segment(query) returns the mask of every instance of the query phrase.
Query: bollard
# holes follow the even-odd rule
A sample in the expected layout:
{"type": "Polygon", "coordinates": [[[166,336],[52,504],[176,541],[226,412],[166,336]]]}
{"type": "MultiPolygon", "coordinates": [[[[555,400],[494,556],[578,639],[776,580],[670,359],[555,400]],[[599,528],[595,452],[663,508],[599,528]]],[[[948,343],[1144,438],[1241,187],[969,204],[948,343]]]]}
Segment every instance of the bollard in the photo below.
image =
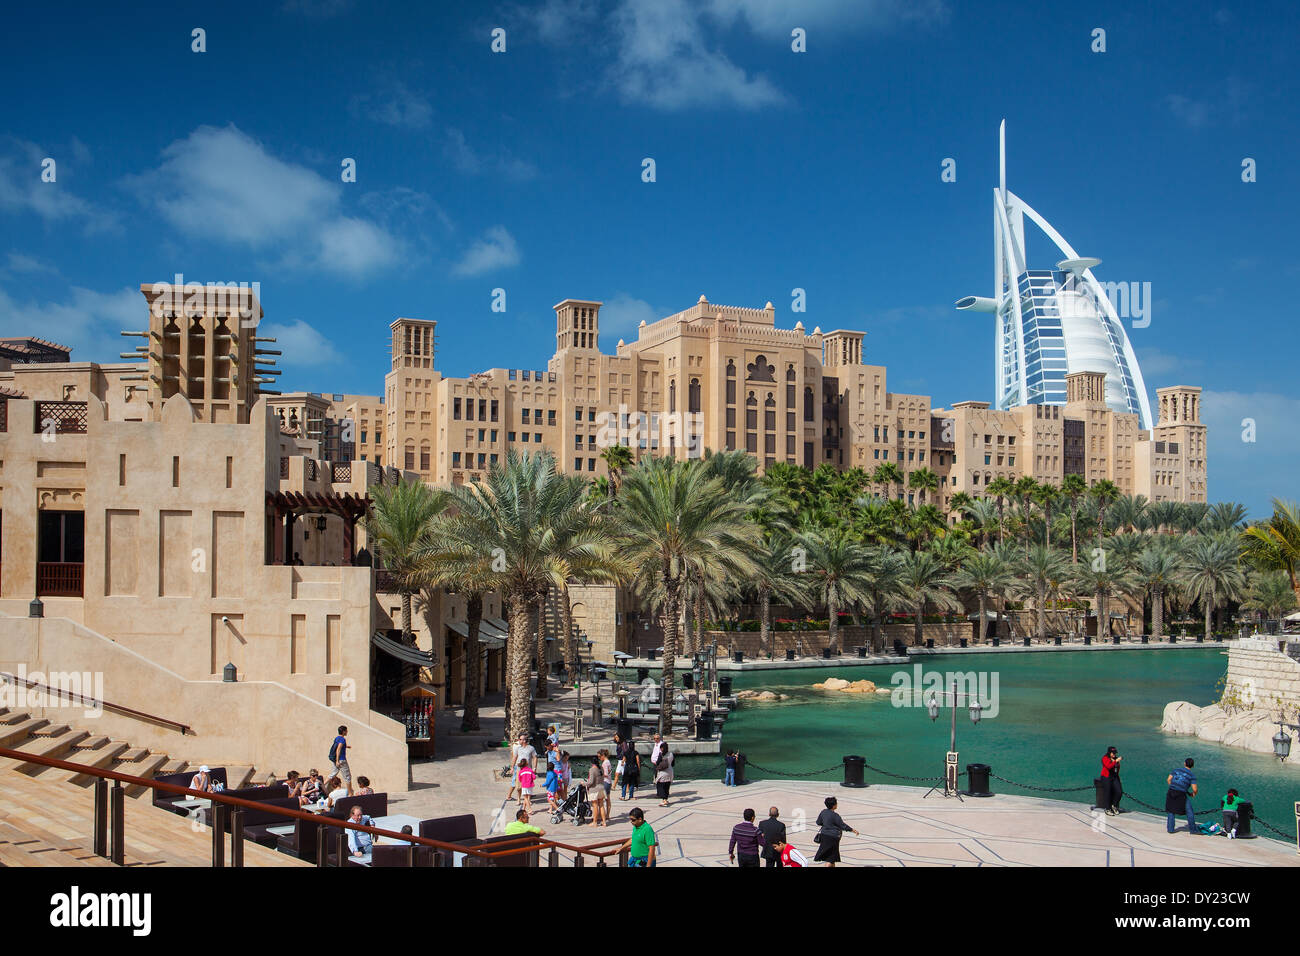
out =
{"type": "Polygon", "coordinates": [[[844,776],[841,786],[852,788],[862,788],[866,786],[864,778],[865,758],[857,755],[843,756],[844,776]]]}
{"type": "Polygon", "coordinates": [[[968,788],[965,792],[965,796],[978,797],[989,797],[994,796],[989,789],[989,777],[992,769],[989,765],[981,763],[971,763],[966,766],[968,782],[968,788]]]}

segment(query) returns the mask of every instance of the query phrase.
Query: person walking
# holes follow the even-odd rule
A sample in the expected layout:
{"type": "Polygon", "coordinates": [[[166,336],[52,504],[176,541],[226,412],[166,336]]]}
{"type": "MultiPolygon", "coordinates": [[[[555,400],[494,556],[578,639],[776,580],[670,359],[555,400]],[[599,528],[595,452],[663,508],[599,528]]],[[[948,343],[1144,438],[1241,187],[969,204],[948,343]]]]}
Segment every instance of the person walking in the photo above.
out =
{"type": "Polygon", "coordinates": [[[1177,769],[1167,777],[1167,783],[1169,787],[1166,797],[1167,833],[1175,833],[1175,816],[1184,813],[1188,824],[1188,832],[1194,835],[1198,834],[1192,802],[1198,790],[1196,776],[1193,771],[1194,759],[1189,757],[1184,761],[1184,766],[1177,769]]]}
{"type": "Polygon", "coordinates": [[[769,817],[758,824],[758,828],[763,834],[763,844],[762,857],[766,863],[767,868],[778,867],[782,865],[780,854],[776,847],[778,843],[784,844],[786,837],[786,828],[784,823],[779,820],[779,809],[774,806],[769,808],[769,817]]]}
{"type": "Polygon", "coordinates": [[[820,812],[816,820],[819,829],[815,839],[819,845],[813,862],[825,862],[832,868],[840,861],[839,844],[844,831],[860,835],[858,831],[847,824],[837,812],[837,800],[833,797],[827,797],[824,802],[826,808],[820,812]]]}
{"type": "Polygon", "coordinates": [[[1120,764],[1123,758],[1119,755],[1116,747],[1110,745],[1102,759],[1101,777],[1108,782],[1104,792],[1107,805],[1106,809],[1107,815],[1116,815],[1120,814],[1119,803],[1123,795],[1123,791],[1120,776],[1120,764]]]}
{"type": "Polygon", "coordinates": [[[535,749],[528,742],[527,734],[521,732],[518,736],[516,744],[512,745],[510,766],[511,772],[511,787],[506,799],[508,801],[514,797],[515,792],[518,788],[518,772],[520,761],[525,761],[535,767],[537,757],[535,749]]]}
{"type": "Polygon", "coordinates": [[[348,757],[348,744],[346,740],[348,729],[345,725],[340,725],[337,729],[337,734],[330,747],[329,758],[334,765],[334,775],[340,778],[345,784],[349,795],[353,793],[352,777],[348,757]]]}
{"type": "Polygon", "coordinates": [[[569,752],[565,751],[561,753],[561,777],[559,794],[560,800],[567,800],[569,791],[572,784],[572,775],[571,756],[569,752]]]}
{"type": "Polygon", "coordinates": [[[739,866],[757,868],[760,864],[760,852],[765,845],[763,833],[753,822],[756,816],[754,809],[744,809],[742,821],[732,828],[728,850],[729,860],[734,863],[739,859],[739,866]]]}
{"type": "Polygon", "coordinates": [[[674,779],[674,756],[670,751],[667,742],[660,742],[659,759],[654,765],[656,770],[655,779],[657,795],[660,799],[660,805],[668,808],[671,785],[674,779]]]}
{"type": "Polygon", "coordinates": [[[645,820],[643,811],[635,806],[629,812],[628,816],[633,828],[632,835],[623,847],[628,853],[627,867],[655,867],[658,846],[657,838],[653,830],[645,820]]]}
{"type": "Polygon", "coordinates": [[[634,740],[629,739],[626,743],[626,749],[624,759],[624,768],[621,778],[621,800],[635,799],[635,791],[638,784],[641,770],[641,759],[634,740]]]}
{"type": "Polygon", "coordinates": [[[522,808],[531,813],[531,804],[532,790],[535,783],[535,770],[529,763],[527,759],[520,759],[518,767],[518,784],[520,792],[522,808]]]}
{"type": "Polygon", "coordinates": [[[614,770],[609,751],[603,749],[597,753],[601,758],[601,765],[605,798],[606,816],[606,826],[608,823],[608,812],[611,800],[614,770]]]}
{"type": "Polygon", "coordinates": [[[650,756],[650,761],[652,765],[657,765],[661,751],[664,745],[660,734],[656,733],[652,735],[652,746],[650,756]]]}
{"type": "Polygon", "coordinates": [[[593,756],[586,783],[589,798],[593,810],[593,825],[600,826],[608,826],[608,800],[604,784],[604,777],[602,767],[602,759],[599,753],[593,756]]]}

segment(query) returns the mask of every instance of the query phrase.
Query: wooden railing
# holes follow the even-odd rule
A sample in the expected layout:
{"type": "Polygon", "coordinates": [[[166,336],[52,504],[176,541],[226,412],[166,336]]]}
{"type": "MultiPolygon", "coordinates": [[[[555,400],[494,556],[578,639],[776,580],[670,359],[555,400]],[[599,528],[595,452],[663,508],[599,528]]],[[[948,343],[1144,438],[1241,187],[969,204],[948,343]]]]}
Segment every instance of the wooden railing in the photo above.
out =
{"type": "Polygon", "coordinates": [[[36,764],[94,778],[93,851],[120,866],[125,863],[125,785],[209,800],[212,804],[212,867],[226,866],[226,830],[229,826],[231,866],[242,867],[244,852],[243,812],[249,810],[269,812],[286,819],[307,821],[332,829],[333,848],[323,832],[317,840],[317,866],[328,866],[332,848],[336,867],[349,860],[347,830],[355,830],[408,845],[408,862],[414,866],[414,847],[427,846],[439,851],[446,866],[455,854],[465,855],[465,866],[499,866],[502,859],[547,851],[547,866],[559,867],[561,851],[574,853],[574,866],[584,866],[588,856],[600,867],[608,866],[608,857],[618,857],[618,866],[626,865],[626,840],[613,840],[586,846],[576,846],[527,835],[493,844],[491,850],[430,839],[285,807],[279,807],[226,794],[196,790],[156,780],[0,747],[0,758],[15,761],[17,765],[36,764]],[[111,794],[107,783],[114,780],[111,794]]]}
{"type": "Polygon", "coordinates": [[[15,682],[21,681],[29,688],[34,688],[46,693],[81,704],[104,709],[177,729],[183,735],[194,733],[189,725],[106,701],[84,696],[62,688],[52,687],[27,678],[21,678],[10,672],[0,671],[0,677],[15,682]]]}
{"type": "Polygon", "coordinates": [[[84,564],[68,562],[38,562],[37,567],[36,592],[37,596],[83,597],[84,564]]]}

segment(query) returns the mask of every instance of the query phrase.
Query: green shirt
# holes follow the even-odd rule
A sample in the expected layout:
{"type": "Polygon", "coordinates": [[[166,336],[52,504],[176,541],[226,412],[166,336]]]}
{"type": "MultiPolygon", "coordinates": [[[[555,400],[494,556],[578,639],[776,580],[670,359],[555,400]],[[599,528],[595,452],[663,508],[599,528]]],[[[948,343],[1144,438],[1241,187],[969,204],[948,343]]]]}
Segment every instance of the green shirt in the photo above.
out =
{"type": "Polygon", "coordinates": [[[506,825],[504,832],[507,835],[511,835],[528,833],[535,834],[541,834],[541,828],[528,824],[518,820],[515,820],[506,825]]]}
{"type": "Polygon", "coordinates": [[[654,831],[647,822],[643,822],[633,828],[629,852],[629,857],[644,858],[649,856],[649,847],[658,845],[654,831]]]}
{"type": "Polygon", "coordinates": [[[1231,797],[1225,796],[1223,799],[1223,810],[1236,811],[1239,805],[1242,801],[1239,795],[1237,797],[1231,797]]]}

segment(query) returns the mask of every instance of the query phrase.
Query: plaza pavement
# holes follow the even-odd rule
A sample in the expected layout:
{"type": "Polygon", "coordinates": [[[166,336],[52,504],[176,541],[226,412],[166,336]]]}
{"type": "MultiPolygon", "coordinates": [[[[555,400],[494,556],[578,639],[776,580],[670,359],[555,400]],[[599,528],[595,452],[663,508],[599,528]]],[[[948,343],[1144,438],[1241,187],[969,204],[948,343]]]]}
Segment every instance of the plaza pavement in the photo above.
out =
{"type": "MultiPolygon", "coordinates": [[[[729,834],[745,808],[753,808],[761,820],[773,804],[779,808],[792,842],[811,859],[815,853],[815,819],[828,795],[838,798],[840,815],[862,835],[847,834],[840,845],[845,866],[1076,866],[1099,867],[1201,866],[1300,866],[1295,845],[1261,836],[1253,840],[1231,841],[1221,836],[1191,836],[1182,829],[1167,835],[1164,817],[1137,811],[1114,817],[1093,813],[1082,803],[1000,794],[990,798],[947,799],[919,788],[875,784],[863,789],[844,788],[836,782],[756,781],[731,789],[714,780],[676,781],[670,808],[660,808],[651,785],[643,785],[635,801],[622,801],[614,794],[610,827],[551,825],[543,797],[533,801],[543,812],[533,819],[552,839],[576,845],[604,842],[630,834],[626,813],[634,805],[642,808],[659,837],[661,866],[725,866],[729,834]]],[[[438,715],[436,760],[412,764],[412,791],[390,798],[392,812],[428,817],[475,813],[480,836],[501,831],[518,807],[504,800],[509,784],[497,776],[505,762],[502,749],[485,750],[482,742],[502,738],[504,715],[499,696],[482,708],[482,735],[460,735],[458,718],[445,710],[438,715]]],[[[538,704],[538,716],[545,724],[573,710],[572,688],[538,704]]]]}

